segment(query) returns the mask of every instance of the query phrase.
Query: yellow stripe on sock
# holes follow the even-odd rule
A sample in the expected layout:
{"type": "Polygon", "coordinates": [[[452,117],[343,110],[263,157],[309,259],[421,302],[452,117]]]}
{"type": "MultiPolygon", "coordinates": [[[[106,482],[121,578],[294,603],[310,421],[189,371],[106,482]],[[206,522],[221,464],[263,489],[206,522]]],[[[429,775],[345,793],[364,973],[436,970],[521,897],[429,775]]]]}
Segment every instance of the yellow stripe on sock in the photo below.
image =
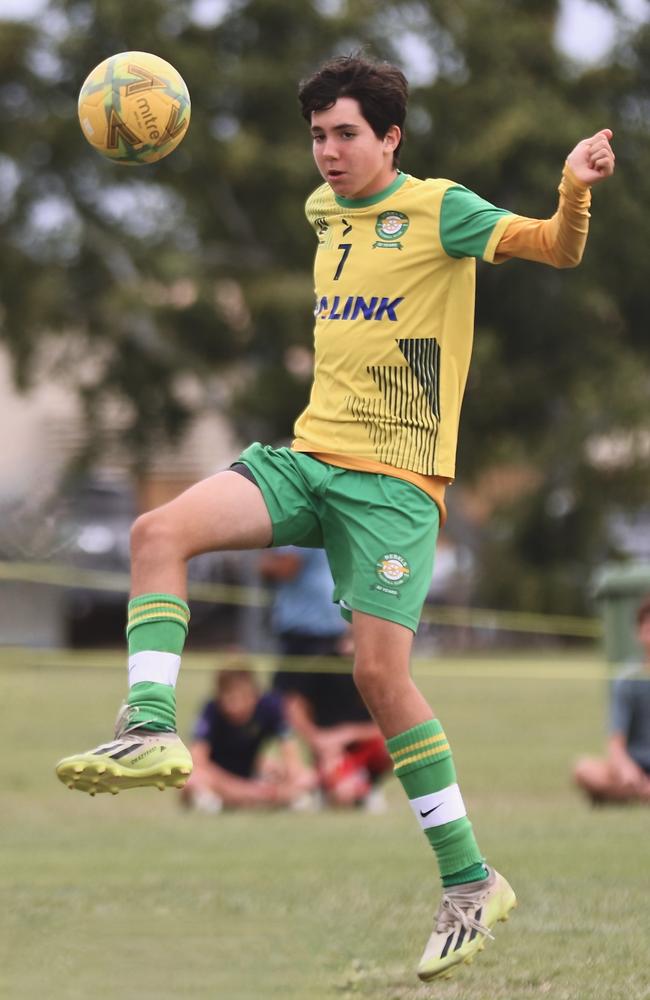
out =
{"type": "Polygon", "coordinates": [[[178,610],[179,614],[186,615],[189,619],[190,613],[181,604],[177,604],[173,601],[150,601],[149,604],[138,604],[137,607],[131,609],[132,614],[138,614],[142,611],[151,611],[152,609],[165,608],[171,608],[173,612],[178,610]]]}
{"type": "Polygon", "coordinates": [[[174,619],[187,624],[188,618],[180,612],[165,611],[152,614],[148,613],[129,617],[129,625],[137,624],[143,621],[151,621],[151,622],[164,619],[174,619]]]}
{"type": "Polygon", "coordinates": [[[188,625],[188,619],[179,612],[166,611],[152,614],[148,613],[129,617],[128,622],[128,627],[132,627],[139,624],[164,620],[174,620],[180,622],[184,625],[188,625]]]}
{"type": "Polygon", "coordinates": [[[394,764],[394,771],[397,772],[403,767],[412,763],[429,758],[433,762],[438,758],[440,754],[450,750],[449,744],[445,742],[445,744],[435,748],[433,748],[400,761],[394,764]]]}
{"type": "Polygon", "coordinates": [[[444,732],[424,739],[404,747],[393,752],[392,756],[395,763],[397,763],[398,758],[404,755],[427,746],[431,746],[437,743],[442,743],[446,742],[447,738],[444,732]]]}
{"type": "Polygon", "coordinates": [[[175,621],[187,628],[189,621],[189,614],[179,607],[171,604],[151,604],[134,609],[128,616],[127,629],[133,628],[137,625],[147,622],[153,622],[157,620],[166,620],[175,621]]]}
{"type": "Polygon", "coordinates": [[[171,610],[186,617],[189,621],[190,616],[189,611],[185,610],[182,606],[172,602],[166,601],[162,601],[158,602],[153,602],[146,604],[139,605],[131,610],[131,615],[139,615],[143,612],[151,610],[157,610],[166,609],[171,610]]]}

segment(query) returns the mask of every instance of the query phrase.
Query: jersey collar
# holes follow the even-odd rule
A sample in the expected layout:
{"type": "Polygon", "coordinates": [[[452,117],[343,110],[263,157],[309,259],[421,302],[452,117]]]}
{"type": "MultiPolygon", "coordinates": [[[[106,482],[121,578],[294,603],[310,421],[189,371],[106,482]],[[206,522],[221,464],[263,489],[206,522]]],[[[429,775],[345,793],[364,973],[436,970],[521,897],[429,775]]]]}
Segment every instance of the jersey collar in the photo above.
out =
{"type": "Polygon", "coordinates": [[[338,205],[345,208],[364,208],[376,204],[397,191],[407,179],[408,175],[399,171],[393,181],[385,188],[373,195],[363,198],[346,198],[335,195],[335,199],[338,205]]]}

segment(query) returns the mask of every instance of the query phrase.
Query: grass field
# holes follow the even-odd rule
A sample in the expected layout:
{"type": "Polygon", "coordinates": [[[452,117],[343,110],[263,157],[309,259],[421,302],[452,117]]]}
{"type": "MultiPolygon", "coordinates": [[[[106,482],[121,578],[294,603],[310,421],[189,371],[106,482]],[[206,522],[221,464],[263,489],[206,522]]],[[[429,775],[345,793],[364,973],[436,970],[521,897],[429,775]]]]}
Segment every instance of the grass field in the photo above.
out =
{"type": "MultiPolygon", "coordinates": [[[[530,1000],[639,1000],[650,997],[649,943],[650,810],[639,808],[591,809],[570,789],[569,764],[578,753],[601,747],[606,694],[603,668],[594,657],[446,660],[416,664],[424,691],[432,698],[452,742],[462,787],[484,853],[513,881],[520,907],[473,966],[464,968],[451,980],[424,987],[413,973],[429,930],[438,895],[435,862],[394,780],[388,785],[389,813],[375,818],[359,812],[204,816],[181,812],[175,793],[144,790],[93,799],[67,790],[53,776],[56,758],[107,738],[125,680],[120,669],[35,665],[40,661],[0,655],[1,810],[0,814],[0,996],[9,1000],[170,1000],[177,997],[223,1000],[365,998],[376,1000],[530,1000]]],[[[189,658],[178,692],[184,731],[207,689],[210,676],[189,658]]]]}

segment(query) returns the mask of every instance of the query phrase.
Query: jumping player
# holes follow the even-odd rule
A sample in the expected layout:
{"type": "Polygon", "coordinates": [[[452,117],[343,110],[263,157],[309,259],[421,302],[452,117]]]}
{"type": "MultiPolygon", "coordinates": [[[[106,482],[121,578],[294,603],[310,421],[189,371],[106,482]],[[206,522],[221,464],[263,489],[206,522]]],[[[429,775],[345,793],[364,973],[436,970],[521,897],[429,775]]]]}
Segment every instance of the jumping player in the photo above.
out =
{"type": "Polygon", "coordinates": [[[485,863],[466,813],[444,729],[409,676],[411,644],[431,577],[438,526],[445,515],[444,490],[453,478],[459,416],[472,347],[476,257],[495,264],[516,257],[567,268],[579,264],[587,235],[591,186],[613,174],[614,160],[608,128],[580,141],[568,156],[560,179],[558,211],[548,220],[527,219],[495,207],[452,180],[414,178],[398,169],[408,91],[405,76],[394,66],[345,56],[328,62],[298,89],[302,112],[311,129],[315,162],[325,182],[307,199],[306,214],[316,236],[315,374],[309,404],[297,421],[292,448],[274,449],[253,443],[233,467],[195,485],[173,501],[138,518],[132,529],[132,597],[128,608],[129,693],[113,742],[60,761],[56,773],[68,786],[93,793],[143,785],[183,785],[191,768],[190,756],[176,734],[174,691],[190,615],[185,599],[187,560],[206,551],[289,545],[326,548],[342,613],[352,624],[355,649],[354,680],[383,735],[414,814],[436,854],[443,885],[442,898],[417,974],[426,981],[473,957],[515,904],[515,894],[504,878],[485,863]]]}

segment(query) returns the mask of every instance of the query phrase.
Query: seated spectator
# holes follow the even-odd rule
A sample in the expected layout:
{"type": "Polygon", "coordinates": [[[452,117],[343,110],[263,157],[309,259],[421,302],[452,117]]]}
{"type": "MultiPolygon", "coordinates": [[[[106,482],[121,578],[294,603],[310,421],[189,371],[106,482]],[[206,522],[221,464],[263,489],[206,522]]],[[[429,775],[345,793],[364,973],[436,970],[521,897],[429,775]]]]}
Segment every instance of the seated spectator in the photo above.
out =
{"type": "Polygon", "coordinates": [[[644,654],[643,664],[625,670],[612,684],[610,710],[610,729],[606,756],[602,758],[585,757],[579,760],[574,769],[574,778],[579,787],[587,794],[593,803],[642,801],[650,804],[650,595],[642,602],[637,613],[637,637],[644,654]]]}
{"type": "Polygon", "coordinates": [[[241,667],[217,672],[215,697],[205,704],[196,723],[190,748],[193,760],[193,772],[182,793],[185,803],[207,812],[218,812],[224,808],[294,806],[314,785],[314,774],[302,763],[296,742],[289,732],[281,700],[277,694],[261,692],[250,670],[241,667]],[[261,754],[268,742],[279,741],[277,758],[264,760],[261,754]]]}
{"type": "Polygon", "coordinates": [[[299,673],[281,671],[274,676],[274,689],[283,693],[287,718],[292,728],[304,741],[310,749],[319,778],[321,791],[327,803],[339,806],[359,805],[376,812],[383,811],[385,804],[379,788],[379,780],[392,770],[392,763],[378,728],[371,718],[357,691],[350,674],[315,672],[299,673]]]}
{"type": "Polygon", "coordinates": [[[343,671],[335,672],[317,669],[320,657],[350,657],[352,652],[351,632],[332,600],[334,584],[324,550],[292,547],[265,550],[259,567],[263,577],[274,584],[271,624],[282,654],[302,661],[309,660],[309,671],[280,670],[274,677],[273,688],[283,695],[289,724],[310,748],[319,776],[321,791],[326,801],[335,805],[360,804],[377,811],[383,807],[383,799],[378,790],[378,780],[393,767],[378,727],[372,720],[353,682],[351,661],[342,660],[343,671]]]}

